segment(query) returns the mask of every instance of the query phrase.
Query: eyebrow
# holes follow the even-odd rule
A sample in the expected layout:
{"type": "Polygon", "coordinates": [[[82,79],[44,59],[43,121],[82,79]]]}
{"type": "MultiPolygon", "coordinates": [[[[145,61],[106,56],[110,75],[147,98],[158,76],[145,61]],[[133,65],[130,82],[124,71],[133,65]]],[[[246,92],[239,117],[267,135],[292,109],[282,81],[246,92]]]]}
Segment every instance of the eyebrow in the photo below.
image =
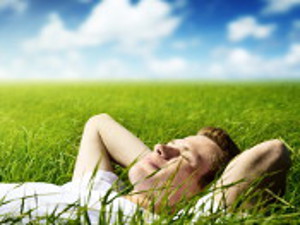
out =
{"type": "Polygon", "coordinates": [[[181,157],[182,157],[188,161],[191,162],[191,157],[185,155],[181,155],[181,157]]]}
{"type": "Polygon", "coordinates": [[[183,145],[183,150],[187,151],[191,150],[189,146],[185,145],[183,145]]]}
{"type": "MultiPolygon", "coordinates": [[[[182,146],[182,148],[179,148],[185,151],[190,151],[191,149],[189,145],[185,144],[184,144],[180,146],[182,146]]],[[[173,144],[179,139],[173,139],[169,141],[169,143],[173,144]]]]}

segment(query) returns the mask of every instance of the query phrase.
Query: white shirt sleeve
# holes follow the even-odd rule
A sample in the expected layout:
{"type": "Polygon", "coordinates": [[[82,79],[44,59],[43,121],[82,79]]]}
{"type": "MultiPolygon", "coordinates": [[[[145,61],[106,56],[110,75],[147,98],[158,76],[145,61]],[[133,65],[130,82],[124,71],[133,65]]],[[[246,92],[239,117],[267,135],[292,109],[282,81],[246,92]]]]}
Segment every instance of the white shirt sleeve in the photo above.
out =
{"type": "MultiPolygon", "coordinates": [[[[138,211],[143,211],[143,209],[139,208],[136,204],[120,196],[117,192],[112,190],[112,186],[118,179],[117,175],[111,172],[99,170],[96,174],[88,173],[81,178],[67,183],[61,186],[48,183],[36,182],[29,182],[21,184],[0,184],[0,196],[6,204],[0,204],[0,216],[5,215],[18,216],[22,213],[32,210],[31,215],[33,217],[49,215],[55,211],[55,215],[60,214],[60,219],[76,219],[78,215],[77,214],[78,206],[87,206],[89,219],[92,224],[98,224],[101,209],[104,196],[109,198],[107,200],[112,200],[106,207],[105,211],[110,214],[110,223],[113,223],[118,220],[118,214],[120,209],[123,213],[125,218],[129,218],[138,211]]],[[[32,219],[28,216],[23,218],[22,223],[26,224],[32,219]]]]}

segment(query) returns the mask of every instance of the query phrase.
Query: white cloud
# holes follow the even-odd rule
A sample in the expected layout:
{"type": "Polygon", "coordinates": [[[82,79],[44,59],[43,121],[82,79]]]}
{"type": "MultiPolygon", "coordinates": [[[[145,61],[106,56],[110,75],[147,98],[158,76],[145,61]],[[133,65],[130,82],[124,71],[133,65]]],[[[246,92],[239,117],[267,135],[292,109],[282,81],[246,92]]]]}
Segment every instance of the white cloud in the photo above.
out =
{"type": "Polygon", "coordinates": [[[49,16],[49,23],[41,29],[40,33],[38,37],[31,40],[25,42],[23,46],[27,51],[48,50],[53,50],[51,51],[59,50],[63,49],[66,50],[70,49],[72,46],[76,45],[78,41],[75,35],[71,32],[66,29],[63,22],[59,16],[54,13],[49,16]]]}
{"type": "Polygon", "coordinates": [[[9,76],[7,76],[7,72],[2,68],[0,68],[0,79],[5,79],[9,76]]]}
{"type": "Polygon", "coordinates": [[[147,66],[151,72],[163,78],[169,77],[170,78],[183,77],[185,76],[187,71],[188,63],[184,58],[176,57],[175,57],[163,60],[159,60],[154,58],[150,59],[147,60],[147,66]]]}
{"type": "Polygon", "coordinates": [[[141,74],[137,74],[134,70],[135,69],[131,68],[129,64],[118,58],[112,58],[110,59],[100,60],[94,74],[96,78],[107,79],[111,80],[118,79],[141,79],[141,74]]]}
{"type": "MultiPolygon", "coordinates": [[[[288,65],[292,66],[297,67],[300,69],[300,44],[295,44],[291,45],[289,53],[284,57],[284,62],[288,65]]],[[[300,71],[299,72],[300,74],[300,71]]]]}
{"type": "Polygon", "coordinates": [[[300,6],[300,0],[264,0],[267,4],[265,7],[262,11],[265,14],[272,14],[285,13],[296,7],[300,6]]]}
{"type": "Polygon", "coordinates": [[[7,69],[5,61],[4,62],[5,57],[2,53],[1,51],[0,54],[1,52],[0,57],[0,80],[7,79],[9,78],[9,75],[7,70],[5,69],[7,69]]]}
{"type": "Polygon", "coordinates": [[[201,43],[201,41],[197,38],[191,38],[193,39],[185,40],[178,40],[174,41],[171,43],[171,47],[176,50],[185,50],[185,49],[198,47],[201,43]]]}
{"type": "Polygon", "coordinates": [[[268,58],[263,57],[259,55],[253,53],[243,48],[237,48],[229,49],[225,50],[224,48],[219,51],[215,51],[214,55],[217,59],[208,67],[208,72],[212,77],[221,78],[254,79],[259,79],[263,78],[270,79],[279,79],[300,78],[299,72],[300,72],[300,44],[295,44],[291,45],[289,51],[284,55],[280,57],[268,58]]]}
{"type": "Polygon", "coordinates": [[[251,53],[246,50],[242,48],[235,48],[227,51],[224,55],[224,52],[221,57],[215,62],[210,66],[209,71],[213,76],[217,76],[218,78],[232,76],[240,76],[248,78],[249,76],[253,76],[255,77],[261,75],[260,66],[262,60],[259,56],[251,54],[251,53]],[[223,56],[225,58],[222,60],[223,56]]]}
{"type": "Polygon", "coordinates": [[[183,50],[187,48],[188,44],[186,41],[175,41],[171,43],[172,48],[173,48],[177,50],[183,50]]]}
{"type": "Polygon", "coordinates": [[[11,10],[17,13],[21,13],[25,12],[28,7],[28,3],[27,0],[1,0],[0,3],[0,12],[3,11],[7,10],[11,10]]]}
{"type": "MultiPolygon", "coordinates": [[[[37,36],[23,43],[24,53],[45,60],[37,63],[44,66],[44,68],[49,67],[52,74],[61,74],[58,76],[67,77],[63,73],[70,70],[73,66],[68,66],[69,59],[62,57],[66,52],[73,51],[81,51],[81,49],[89,47],[107,47],[110,51],[110,55],[108,59],[100,60],[95,68],[88,69],[86,65],[84,69],[74,69],[78,76],[83,76],[88,73],[89,78],[105,78],[113,79],[142,78],[156,76],[176,76],[183,71],[186,66],[187,62],[183,59],[177,57],[161,60],[155,56],[155,50],[160,46],[164,39],[170,37],[181,22],[181,17],[172,15],[172,11],[180,4],[183,8],[184,1],[179,1],[174,5],[162,0],[144,0],[132,5],[129,0],[103,0],[93,7],[91,12],[84,21],[72,30],[68,28],[64,20],[56,13],[52,13],[49,17],[48,23],[43,26],[37,36]],[[123,59],[121,61],[120,52],[123,57],[133,56],[139,59],[139,65],[134,65],[123,59]],[[47,58],[47,55],[58,56],[58,60],[47,58]],[[67,66],[63,67],[60,63],[67,60],[67,66]],[[137,67],[139,67],[140,72],[137,72],[137,67]],[[79,74],[79,71],[84,71],[79,74]]],[[[41,71],[41,69],[32,69],[32,71],[41,71]]]]}
{"type": "Polygon", "coordinates": [[[139,4],[132,5],[129,0],[103,0],[96,5],[85,21],[74,30],[67,29],[63,20],[56,14],[50,15],[49,22],[41,30],[38,36],[27,41],[24,44],[25,49],[33,51],[40,50],[59,50],[76,49],[81,47],[100,46],[109,43],[114,43],[121,46],[133,46],[150,45],[154,42],[158,42],[172,34],[178,26],[181,19],[171,15],[172,8],[171,5],[161,0],[145,0],[138,3],[139,4]]]}
{"type": "Polygon", "coordinates": [[[197,62],[189,61],[183,58],[179,57],[166,58],[162,59],[156,57],[141,59],[142,63],[136,68],[136,62],[129,63],[125,58],[111,56],[108,58],[98,59],[98,64],[88,64],[86,58],[77,52],[51,53],[35,54],[30,57],[26,55],[21,56],[9,64],[4,62],[0,63],[0,77],[4,79],[88,79],[154,79],[188,79],[192,78],[227,79],[281,79],[300,78],[300,43],[293,43],[286,53],[280,56],[269,58],[250,51],[244,48],[221,48],[213,50],[213,57],[206,62],[202,61],[197,62]]]}
{"type": "Polygon", "coordinates": [[[71,79],[84,78],[86,70],[84,67],[84,60],[81,55],[77,52],[73,52],[69,52],[61,53],[54,53],[39,55],[40,54],[32,55],[21,55],[13,60],[9,63],[1,66],[6,70],[6,74],[5,79],[19,79],[23,80],[30,79],[71,79]]]}
{"type": "Polygon", "coordinates": [[[255,18],[251,16],[246,16],[248,17],[243,17],[238,19],[235,21],[231,22],[227,25],[228,33],[228,39],[233,42],[236,42],[244,40],[245,38],[252,37],[257,39],[261,39],[269,37],[276,27],[277,26],[273,24],[263,25],[258,24],[258,23],[255,18]]]}

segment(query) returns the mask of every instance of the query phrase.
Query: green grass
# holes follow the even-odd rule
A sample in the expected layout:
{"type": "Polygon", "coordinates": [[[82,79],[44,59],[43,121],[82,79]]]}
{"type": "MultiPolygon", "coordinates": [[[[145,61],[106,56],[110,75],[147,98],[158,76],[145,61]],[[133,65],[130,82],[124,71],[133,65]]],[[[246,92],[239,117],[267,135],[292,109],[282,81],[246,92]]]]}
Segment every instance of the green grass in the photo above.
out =
{"type": "MultiPolygon", "coordinates": [[[[275,138],[279,138],[285,141],[290,147],[292,151],[293,167],[289,174],[287,192],[284,198],[291,206],[281,205],[275,211],[275,207],[270,209],[268,214],[252,213],[245,218],[234,215],[223,217],[218,216],[219,220],[209,217],[200,221],[199,224],[212,223],[279,224],[287,223],[294,224],[300,223],[298,206],[300,205],[300,175],[299,151],[300,145],[300,83],[202,83],[110,83],[28,84],[8,84],[0,86],[0,182],[15,182],[38,181],[54,183],[60,185],[70,181],[83,126],[87,119],[93,115],[105,112],[109,114],[139,137],[151,148],[156,143],[193,134],[203,126],[219,126],[228,131],[241,149],[246,149],[262,141],[275,138]]],[[[177,223],[189,223],[188,216],[177,223]]]]}

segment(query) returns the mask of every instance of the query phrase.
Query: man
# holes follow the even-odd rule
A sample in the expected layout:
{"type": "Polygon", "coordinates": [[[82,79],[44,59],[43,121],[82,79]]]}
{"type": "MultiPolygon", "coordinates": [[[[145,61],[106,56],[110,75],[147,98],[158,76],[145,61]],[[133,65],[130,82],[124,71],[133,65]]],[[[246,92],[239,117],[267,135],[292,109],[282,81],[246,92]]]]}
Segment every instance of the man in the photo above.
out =
{"type": "MultiPolygon", "coordinates": [[[[86,124],[74,172],[73,180],[82,177],[84,173],[93,171],[96,166],[101,170],[112,171],[110,159],[126,167],[138,160],[129,171],[129,178],[134,187],[130,196],[124,196],[145,208],[154,204],[154,209],[158,212],[162,210],[162,199],[169,206],[175,206],[177,202],[184,198],[189,198],[203,190],[215,177],[216,173],[221,169],[233,158],[239,153],[238,148],[226,132],[221,129],[209,127],[200,130],[198,134],[171,141],[165,145],[160,144],[156,145],[153,152],[131,133],[106,114],[101,114],[91,118],[86,124]]],[[[232,205],[240,194],[263,175],[267,176],[261,179],[258,189],[270,188],[274,194],[284,194],[286,174],[291,164],[288,151],[283,143],[278,140],[271,140],[258,145],[246,151],[230,163],[217,183],[217,187],[234,183],[241,182],[220,193],[216,193],[216,200],[221,205],[232,205]]]]}
{"type": "MultiPolygon", "coordinates": [[[[216,174],[234,157],[240,152],[227,133],[221,129],[208,127],[201,130],[196,135],[174,140],[166,144],[157,144],[152,151],[134,135],[106,114],[100,114],[89,119],[85,126],[75,166],[72,182],[60,186],[44,183],[27,183],[23,185],[9,184],[0,184],[0,196],[7,203],[0,206],[0,212],[12,213],[16,216],[20,216],[21,210],[31,213],[29,219],[52,214],[66,218],[76,218],[78,209],[68,210],[70,205],[74,205],[79,199],[79,206],[87,209],[87,218],[91,223],[96,224],[101,220],[104,211],[112,223],[118,220],[119,210],[127,217],[134,216],[137,211],[159,213],[167,207],[176,210],[176,204],[183,199],[188,199],[205,189],[210,182],[214,180],[216,174]],[[129,194],[122,196],[111,189],[117,179],[117,175],[113,173],[112,161],[126,167],[130,167],[128,175],[133,188],[129,194]]],[[[212,192],[216,203],[219,207],[223,208],[232,206],[238,196],[242,193],[258,178],[265,173],[276,173],[280,176],[268,176],[262,179],[257,190],[268,187],[276,194],[282,194],[287,171],[290,165],[288,152],[283,143],[277,140],[273,140],[258,145],[237,156],[226,168],[222,176],[216,183],[216,190],[212,192]],[[221,188],[225,185],[229,185],[227,189],[221,188]],[[266,183],[266,178],[273,182],[266,183]],[[235,181],[237,185],[230,186],[235,181]]],[[[256,202],[252,199],[249,204],[245,201],[249,207],[256,202]]],[[[207,196],[199,201],[202,205],[207,196]]]]}

